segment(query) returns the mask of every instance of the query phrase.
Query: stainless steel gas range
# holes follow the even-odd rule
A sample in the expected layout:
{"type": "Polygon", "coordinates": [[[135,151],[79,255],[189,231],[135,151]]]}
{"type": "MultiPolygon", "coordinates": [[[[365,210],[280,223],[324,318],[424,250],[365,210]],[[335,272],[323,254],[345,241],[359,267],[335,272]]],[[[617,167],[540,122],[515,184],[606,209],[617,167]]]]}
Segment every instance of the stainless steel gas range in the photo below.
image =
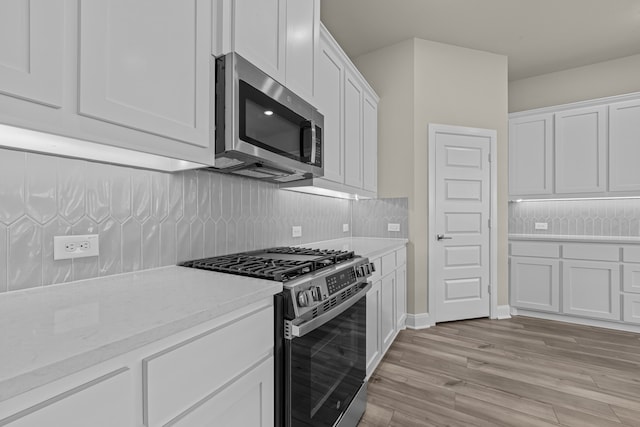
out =
{"type": "Polygon", "coordinates": [[[275,426],[294,427],[356,427],[366,407],[365,359],[366,355],[366,293],[372,285],[367,280],[374,268],[368,259],[347,251],[322,250],[294,247],[279,247],[267,249],[184,262],[184,266],[283,282],[283,292],[275,296],[276,317],[275,322],[275,426]]]}

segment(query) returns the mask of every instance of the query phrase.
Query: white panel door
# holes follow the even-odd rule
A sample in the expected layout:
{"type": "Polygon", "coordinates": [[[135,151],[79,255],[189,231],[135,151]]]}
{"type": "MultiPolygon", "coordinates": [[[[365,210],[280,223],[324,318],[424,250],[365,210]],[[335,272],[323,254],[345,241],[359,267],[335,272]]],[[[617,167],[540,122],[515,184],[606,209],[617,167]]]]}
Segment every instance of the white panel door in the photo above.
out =
{"type": "Polygon", "coordinates": [[[555,185],[556,193],[578,193],[601,192],[606,190],[606,140],[607,106],[584,108],[555,113],[555,185]]]}
{"type": "Polygon", "coordinates": [[[362,188],[363,182],[362,155],[362,125],[363,93],[359,82],[351,72],[347,69],[345,75],[345,98],[344,102],[345,106],[344,122],[345,136],[344,142],[345,146],[345,184],[355,187],[362,188]]]}
{"type": "Polygon", "coordinates": [[[562,282],[563,292],[563,313],[596,318],[612,320],[620,320],[620,283],[619,264],[602,262],[586,261],[563,261],[563,278],[562,282]]]}
{"type": "Polygon", "coordinates": [[[640,191],[640,167],[638,167],[638,159],[640,159],[640,100],[611,104],[609,108],[609,184],[610,191],[640,191]]]}
{"type": "Polygon", "coordinates": [[[429,238],[438,239],[433,261],[435,283],[431,284],[436,290],[436,322],[489,316],[490,312],[489,286],[490,282],[490,231],[489,227],[490,211],[490,165],[489,158],[491,139],[486,134],[460,133],[445,131],[436,131],[434,140],[436,157],[435,186],[435,227],[429,238]]]}
{"type": "Polygon", "coordinates": [[[392,343],[395,331],[396,319],[396,297],[397,293],[396,288],[396,277],[395,272],[389,274],[382,278],[381,287],[381,308],[380,315],[382,344],[383,354],[392,343]]]}
{"type": "Polygon", "coordinates": [[[234,0],[234,50],[264,72],[284,85],[285,81],[286,31],[286,13],[285,0],[234,0]]]}
{"type": "Polygon", "coordinates": [[[169,0],[86,0],[81,2],[80,15],[80,83],[79,110],[80,114],[204,147],[209,147],[210,87],[211,0],[186,0],[177,2],[169,0]]]}
{"type": "Polygon", "coordinates": [[[1,0],[0,5],[0,93],[56,107],[62,106],[64,45],[64,10],[65,2],[61,0],[1,0]]]}
{"type": "Polygon", "coordinates": [[[382,347],[380,317],[381,303],[381,279],[373,283],[371,290],[367,291],[366,310],[366,317],[367,321],[366,332],[366,370],[367,376],[371,375],[373,369],[381,355],[382,347]]]}
{"type": "Polygon", "coordinates": [[[52,398],[47,401],[18,413],[7,419],[0,420],[0,425],[14,427],[42,427],[46,426],[83,427],[89,426],[94,427],[132,427],[138,424],[134,422],[134,398],[132,376],[131,371],[126,367],[86,384],[80,386],[52,398]]]}
{"type": "Polygon", "coordinates": [[[286,0],[286,21],[287,25],[286,38],[286,56],[285,60],[286,86],[295,93],[314,105],[314,83],[316,56],[318,52],[318,44],[320,15],[320,0],[286,0]]]}
{"type": "Polygon", "coordinates": [[[560,275],[559,260],[554,260],[542,258],[512,257],[510,265],[511,291],[511,302],[512,306],[525,309],[530,309],[558,313],[560,308],[559,302],[560,298],[560,275]]]}
{"type": "Polygon", "coordinates": [[[534,195],[551,194],[553,189],[553,114],[548,114],[513,119],[509,120],[509,195],[534,195]]]}
{"type": "Polygon", "coordinates": [[[324,154],[324,178],[338,183],[344,183],[344,154],[343,121],[344,107],[343,103],[344,73],[344,64],[337,49],[333,46],[333,42],[325,31],[321,31],[319,47],[318,63],[315,82],[315,89],[317,108],[324,117],[324,138],[323,142],[324,154]]]}
{"type": "Polygon", "coordinates": [[[377,171],[378,135],[378,112],[377,103],[374,98],[365,91],[363,106],[363,188],[368,191],[377,192],[377,171]]]}
{"type": "Polygon", "coordinates": [[[212,426],[241,427],[258,426],[262,427],[273,426],[274,418],[274,358],[270,358],[240,378],[223,390],[207,399],[192,412],[188,414],[173,425],[177,427],[208,427],[212,426]]]}

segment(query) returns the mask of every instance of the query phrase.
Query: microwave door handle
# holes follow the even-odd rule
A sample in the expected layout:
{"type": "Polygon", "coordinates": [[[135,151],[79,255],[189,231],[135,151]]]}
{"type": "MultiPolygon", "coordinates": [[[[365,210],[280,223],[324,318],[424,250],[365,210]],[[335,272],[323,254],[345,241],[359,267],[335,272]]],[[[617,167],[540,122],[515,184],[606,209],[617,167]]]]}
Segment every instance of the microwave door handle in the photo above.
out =
{"type": "Polygon", "coordinates": [[[312,119],[310,122],[311,130],[311,164],[316,164],[316,158],[317,154],[316,149],[316,128],[315,123],[312,119]]]}
{"type": "Polygon", "coordinates": [[[368,283],[350,298],[342,304],[319,316],[300,325],[290,325],[291,335],[294,338],[302,337],[310,332],[327,323],[335,318],[351,307],[363,297],[372,287],[371,283],[368,283]]]}

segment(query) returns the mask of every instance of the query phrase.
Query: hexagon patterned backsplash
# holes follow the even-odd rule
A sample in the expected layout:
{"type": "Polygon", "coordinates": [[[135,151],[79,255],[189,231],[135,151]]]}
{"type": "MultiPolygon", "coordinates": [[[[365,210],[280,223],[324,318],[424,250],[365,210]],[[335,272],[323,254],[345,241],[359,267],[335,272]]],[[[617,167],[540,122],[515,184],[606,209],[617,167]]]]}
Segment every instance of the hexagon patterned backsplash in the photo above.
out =
{"type": "Polygon", "coordinates": [[[351,222],[351,201],[280,190],[273,184],[206,171],[191,171],[172,174],[0,149],[0,292],[10,291],[175,264],[184,260],[280,245],[290,245],[350,236],[342,231],[342,224],[351,222]],[[53,236],[70,234],[100,234],[100,257],[53,261],[53,236]],[[292,225],[302,225],[302,238],[291,238],[292,225]]]}
{"type": "Polygon", "coordinates": [[[354,237],[398,238],[408,238],[408,198],[389,198],[385,199],[381,199],[361,200],[353,203],[353,225],[352,232],[354,237]],[[388,223],[400,224],[400,231],[388,231],[388,223]]]}
{"type": "Polygon", "coordinates": [[[618,199],[616,200],[580,200],[546,201],[511,203],[509,207],[509,234],[538,234],[635,237],[640,236],[640,199],[618,199]],[[535,230],[535,222],[548,222],[548,230],[535,230]]]}

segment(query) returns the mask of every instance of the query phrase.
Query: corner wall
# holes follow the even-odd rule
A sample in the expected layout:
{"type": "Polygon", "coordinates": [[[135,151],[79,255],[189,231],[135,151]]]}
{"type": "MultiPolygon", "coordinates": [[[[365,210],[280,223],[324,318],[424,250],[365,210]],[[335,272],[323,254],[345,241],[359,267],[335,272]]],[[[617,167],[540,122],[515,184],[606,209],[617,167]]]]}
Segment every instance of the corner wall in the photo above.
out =
{"type": "Polygon", "coordinates": [[[508,173],[507,136],[507,60],[505,56],[418,39],[414,39],[355,58],[354,62],[381,98],[379,106],[379,192],[381,197],[401,197],[406,195],[409,199],[409,228],[408,309],[411,314],[427,313],[428,273],[427,269],[428,255],[428,123],[434,123],[496,129],[498,134],[498,241],[498,304],[506,304],[508,300],[507,277],[507,180],[508,173]],[[412,132],[408,133],[404,126],[409,126],[412,132]],[[405,70],[408,64],[412,67],[412,71],[405,70]]]}
{"type": "Polygon", "coordinates": [[[636,92],[640,91],[640,54],[562,71],[509,82],[509,112],[514,112],[599,98],[636,92]]]}

